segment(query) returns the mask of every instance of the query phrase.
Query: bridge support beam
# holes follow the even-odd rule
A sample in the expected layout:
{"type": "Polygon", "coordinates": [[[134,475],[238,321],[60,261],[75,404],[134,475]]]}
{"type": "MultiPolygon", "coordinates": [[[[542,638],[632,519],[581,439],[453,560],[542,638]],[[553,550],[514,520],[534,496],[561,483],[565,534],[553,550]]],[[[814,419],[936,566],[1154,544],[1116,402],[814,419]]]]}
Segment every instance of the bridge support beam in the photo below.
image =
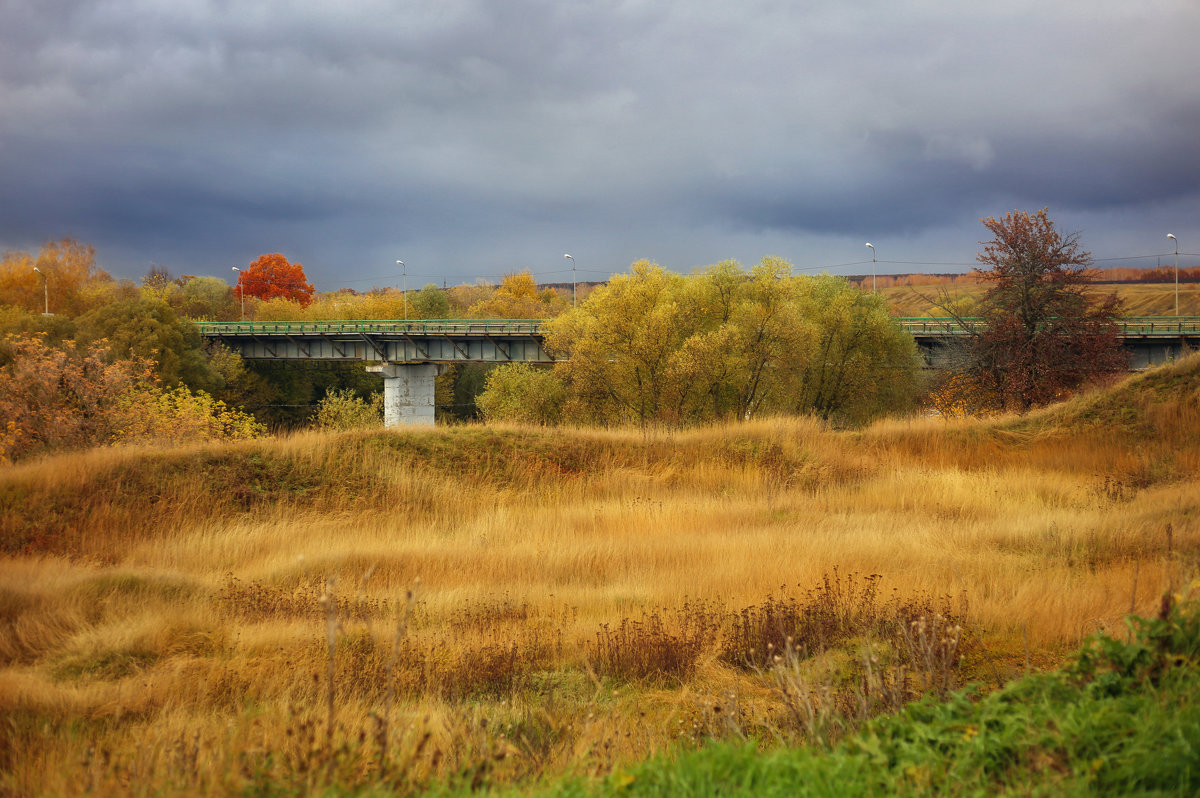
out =
{"type": "Polygon", "coordinates": [[[434,363],[415,364],[391,364],[366,367],[368,371],[381,374],[384,381],[384,427],[393,427],[409,425],[422,426],[433,426],[435,422],[435,379],[442,367],[434,363]]]}

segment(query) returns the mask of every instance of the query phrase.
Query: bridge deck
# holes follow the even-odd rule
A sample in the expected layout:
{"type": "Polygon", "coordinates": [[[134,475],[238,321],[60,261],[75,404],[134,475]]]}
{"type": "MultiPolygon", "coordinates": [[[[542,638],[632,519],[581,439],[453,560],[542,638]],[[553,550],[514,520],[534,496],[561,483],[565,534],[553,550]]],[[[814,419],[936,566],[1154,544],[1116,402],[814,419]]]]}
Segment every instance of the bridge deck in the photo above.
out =
{"type": "MultiPolygon", "coordinates": [[[[1118,335],[1123,338],[1177,338],[1181,336],[1192,337],[1200,335],[1200,316],[1162,317],[1143,316],[1139,317],[1126,317],[1118,322],[1118,335]]],[[[957,320],[950,318],[903,317],[895,320],[913,335],[944,336],[970,335],[981,331],[986,323],[983,319],[974,317],[957,320]]]]}
{"type": "MultiPolygon", "coordinates": [[[[369,320],[210,322],[198,323],[203,337],[224,342],[250,359],[361,360],[394,363],[417,362],[522,362],[551,363],[556,359],[543,347],[543,320],[521,319],[442,319],[434,320],[369,320]]],[[[1140,367],[1175,356],[1187,346],[1200,346],[1200,316],[1180,317],[1128,317],[1120,321],[1118,333],[1128,349],[1163,350],[1158,354],[1139,356],[1140,367]]],[[[979,332],[984,325],[983,319],[897,318],[897,322],[915,337],[929,355],[954,340],[979,332]]]]}
{"type": "Polygon", "coordinates": [[[540,320],[473,320],[362,320],[251,322],[204,322],[199,324],[201,334],[211,340],[220,340],[250,359],[325,360],[360,360],[391,363],[424,362],[519,362],[549,363],[555,360],[544,348],[540,320]]]}
{"type": "Polygon", "coordinates": [[[486,319],[438,319],[434,320],[357,320],[287,321],[198,322],[200,333],[207,337],[232,337],[260,335],[316,335],[373,333],[427,335],[461,334],[480,335],[541,335],[543,320],[511,319],[490,320],[486,319]]]}
{"type": "MultiPolygon", "coordinates": [[[[544,320],[528,319],[438,319],[434,320],[348,320],[302,321],[198,322],[202,336],[217,338],[251,336],[341,335],[376,334],[427,336],[462,335],[506,335],[541,336],[544,320]]],[[[1162,317],[1126,317],[1117,323],[1121,337],[1200,335],[1200,316],[1162,317]]],[[[982,329],[984,322],[981,318],[966,318],[959,320],[949,318],[897,317],[896,321],[912,334],[961,335],[974,333],[982,329]]]]}

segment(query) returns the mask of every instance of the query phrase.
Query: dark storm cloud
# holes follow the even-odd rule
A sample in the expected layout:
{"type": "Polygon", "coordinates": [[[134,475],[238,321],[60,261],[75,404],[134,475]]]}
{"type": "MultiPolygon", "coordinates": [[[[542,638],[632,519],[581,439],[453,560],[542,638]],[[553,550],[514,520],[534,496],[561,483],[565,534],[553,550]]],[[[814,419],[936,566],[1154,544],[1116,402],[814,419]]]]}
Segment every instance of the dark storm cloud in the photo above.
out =
{"type": "Polygon", "coordinates": [[[836,263],[860,257],[863,236],[886,241],[895,258],[971,259],[983,216],[1048,205],[1075,227],[1103,229],[1102,243],[1124,253],[1150,251],[1168,227],[1200,252],[1200,151],[1193,142],[1200,118],[1195,47],[1200,11],[1191,1],[972,4],[957,2],[583,2],[446,0],[347,2],[178,0],[0,0],[0,247],[35,247],[44,240],[70,234],[96,244],[109,269],[134,277],[155,261],[183,271],[220,274],[264,251],[285,251],[324,284],[386,276],[398,256],[453,281],[523,267],[559,270],[562,251],[573,250],[593,269],[616,270],[643,255],[680,269],[734,255],[748,261],[776,252],[801,263],[836,263]]]}

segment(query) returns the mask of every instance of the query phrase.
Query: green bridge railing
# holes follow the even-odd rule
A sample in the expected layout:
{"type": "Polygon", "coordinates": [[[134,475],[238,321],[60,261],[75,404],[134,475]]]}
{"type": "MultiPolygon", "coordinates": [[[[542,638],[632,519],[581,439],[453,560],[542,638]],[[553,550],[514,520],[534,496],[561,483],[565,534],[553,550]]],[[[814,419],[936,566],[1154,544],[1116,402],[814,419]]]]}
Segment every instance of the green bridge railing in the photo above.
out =
{"type": "MultiPolygon", "coordinates": [[[[1120,333],[1123,337],[1144,337],[1182,335],[1194,336],[1200,334],[1200,316],[1163,317],[1157,316],[1142,316],[1138,317],[1126,317],[1118,321],[1120,333]]],[[[945,318],[902,317],[895,320],[913,335],[965,335],[980,331],[985,323],[982,318],[972,317],[959,319],[945,318]]]]}
{"type": "Polygon", "coordinates": [[[207,322],[197,323],[203,336],[272,335],[309,335],[371,333],[384,333],[397,334],[410,333],[424,335],[462,334],[535,335],[540,334],[543,320],[525,319],[469,319],[465,320],[438,319],[434,320],[363,320],[207,322]]]}
{"type": "MultiPolygon", "coordinates": [[[[434,320],[359,320],[199,322],[200,333],[205,336],[369,334],[468,335],[541,335],[544,320],[530,319],[438,319],[434,320]]],[[[1181,335],[1200,336],[1200,316],[1164,317],[1126,317],[1119,322],[1121,335],[1127,337],[1147,337],[1181,335]]],[[[944,318],[901,317],[895,320],[913,335],[966,335],[980,330],[985,322],[979,318],[965,318],[960,320],[944,318]]]]}

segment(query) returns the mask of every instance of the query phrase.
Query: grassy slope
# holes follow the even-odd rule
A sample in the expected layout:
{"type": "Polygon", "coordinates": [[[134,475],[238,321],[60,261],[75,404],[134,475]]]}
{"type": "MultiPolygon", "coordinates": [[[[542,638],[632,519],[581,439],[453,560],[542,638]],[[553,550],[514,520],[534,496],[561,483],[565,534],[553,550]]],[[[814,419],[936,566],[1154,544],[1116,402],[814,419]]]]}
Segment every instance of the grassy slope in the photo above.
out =
{"type": "Polygon", "coordinates": [[[990,654],[967,663],[976,678],[1020,670],[1028,644],[1034,664],[1047,662],[1099,626],[1117,627],[1131,603],[1144,611],[1200,562],[1200,401],[1200,359],[1192,359],[1029,417],[982,422],[896,421],[853,433],[828,432],[804,421],[766,422],[676,434],[469,427],[436,431],[355,433],[171,450],[109,450],[51,459],[0,471],[0,707],[15,733],[0,746],[0,774],[22,790],[74,794],[88,778],[113,787],[140,773],[140,789],[195,794],[261,785],[238,770],[245,752],[254,752],[267,780],[295,779],[306,756],[293,731],[320,714],[325,657],[319,585],[332,574],[363,618],[345,618],[336,661],[340,734],[371,733],[392,640],[386,612],[419,575],[424,599],[409,634],[417,664],[404,672],[400,694],[408,728],[432,735],[413,777],[423,784],[488,763],[489,784],[519,783],[557,772],[601,772],[675,743],[685,722],[690,740],[729,733],[709,701],[733,690],[744,704],[743,727],[787,735],[768,687],[717,658],[707,639],[677,676],[656,680],[618,671],[597,685],[583,663],[594,656],[598,628],[657,612],[669,621],[662,642],[679,633],[671,618],[687,596],[745,608],[783,585],[812,586],[833,569],[879,574],[902,595],[966,595],[972,626],[987,638],[990,654]],[[171,758],[194,734],[202,755],[185,770],[171,758]],[[125,765],[101,764],[88,752],[102,749],[125,765]]]}
{"type": "MultiPolygon", "coordinates": [[[[445,477],[482,481],[498,491],[526,491],[604,473],[669,472],[680,482],[716,461],[722,466],[764,468],[795,481],[808,471],[821,478],[853,478],[871,474],[873,458],[840,446],[837,435],[824,434],[812,425],[762,424],[706,432],[642,437],[635,433],[572,431],[567,433],[515,428],[464,427],[403,434],[368,432],[161,450],[111,449],[47,460],[2,472],[0,483],[0,552],[99,554],[152,531],[184,525],[201,511],[210,520],[284,511],[374,511],[396,501],[395,486],[377,478],[383,470],[410,469],[445,477]],[[86,540],[87,529],[105,530],[104,540],[86,540]]],[[[1190,358],[1024,417],[955,426],[884,424],[864,433],[847,433],[842,440],[863,442],[873,450],[928,457],[970,468],[981,455],[1018,461],[1047,455],[1049,437],[1069,447],[1090,436],[1131,445],[1142,454],[1156,446],[1163,456],[1142,466],[1160,470],[1178,451],[1186,473],[1200,433],[1189,417],[1200,404],[1200,359],[1190,358]]],[[[441,496],[409,497],[407,503],[434,505],[441,496]]],[[[1121,476],[1121,463],[1109,462],[1110,476],[1121,476]]]]}
{"type": "MultiPolygon", "coordinates": [[[[823,796],[915,794],[958,795],[989,794],[1144,794],[1191,795],[1200,789],[1200,602],[1194,601],[1165,619],[1136,619],[1137,639],[1126,643],[1104,636],[1086,646],[1068,669],[1023,679],[982,698],[966,690],[945,703],[929,699],[895,716],[883,718],[832,751],[788,747],[763,753],[755,746],[721,745],[671,758],[653,760],[591,787],[576,782],[552,788],[547,794],[823,796]]],[[[1043,411],[997,425],[997,432],[1059,437],[1091,432],[1140,438],[1150,444],[1165,434],[1183,434],[1187,446],[1200,446],[1196,431],[1174,423],[1181,408],[1200,406],[1196,358],[1134,377],[1043,411]]]]}

